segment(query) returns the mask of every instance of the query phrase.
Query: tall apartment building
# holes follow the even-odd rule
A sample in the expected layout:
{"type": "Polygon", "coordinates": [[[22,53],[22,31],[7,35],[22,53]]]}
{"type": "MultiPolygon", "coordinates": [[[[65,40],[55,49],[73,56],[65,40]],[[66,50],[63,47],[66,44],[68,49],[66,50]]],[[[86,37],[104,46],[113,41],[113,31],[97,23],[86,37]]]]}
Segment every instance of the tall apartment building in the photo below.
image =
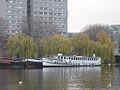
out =
{"type": "Polygon", "coordinates": [[[5,18],[6,14],[6,1],[4,0],[0,0],[0,18],[5,18]]]}
{"type": "Polygon", "coordinates": [[[39,22],[39,23],[42,27],[43,31],[45,31],[49,33],[61,33],[65,35],[67,34],[67,0],[6,0],[6,19],[9,25],[8,33],[9,32],[16,33],[21,32],[21,26],[23,22],[21,21],[26,20],[26,22],[28,17],[29,17],[33,19],[34,21],[39,22]]]}
{"type": "Polygon", "coordinates": [[[27,0],[6,0],[6,19],[8,23],[9,26],[8,31],[8,32],[12,33],[16,33],[21,32],[20,29],[20,28],[22,24],[21,24],[23,19],[27,17],[27,0]]]}

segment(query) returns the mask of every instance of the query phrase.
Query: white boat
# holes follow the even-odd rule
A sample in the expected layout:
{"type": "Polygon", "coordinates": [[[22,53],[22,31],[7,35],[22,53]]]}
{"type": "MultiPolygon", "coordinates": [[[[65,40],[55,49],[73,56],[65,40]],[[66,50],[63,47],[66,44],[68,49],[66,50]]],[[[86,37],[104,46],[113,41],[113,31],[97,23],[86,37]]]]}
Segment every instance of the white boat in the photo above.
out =
{"type": "Polygon", "coordinates": [[[71,67],[75,66],[73,67],[77,66],[75,67],[80,66],[97,66],[101,65],[101,58],[99,57],[94,57],[96,56],[91,57],[83,56],[75,56],[77,55],[69,56],[64,56],[61,54],[56,55],[58,56],[54,56],[47,58],[43,58],[43,67],[71,67]]]}

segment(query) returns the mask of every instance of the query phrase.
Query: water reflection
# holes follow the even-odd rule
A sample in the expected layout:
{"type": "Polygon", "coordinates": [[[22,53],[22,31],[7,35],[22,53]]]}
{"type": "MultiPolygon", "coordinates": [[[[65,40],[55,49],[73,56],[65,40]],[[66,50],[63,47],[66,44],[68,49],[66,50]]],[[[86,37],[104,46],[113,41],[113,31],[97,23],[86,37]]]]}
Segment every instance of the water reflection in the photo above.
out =
{"type": "Polygon", "coordinates": [[[0,90],[43,90],[42,83],[42,72],[41,68],[40,70],[34,70],[36,69],[31,70],[27,70],[17,69],[18,70],[12,69],[14,70],[10,69],[6,70],[7,69],[1,69],[0,72],[0,88],[1,88],[0,90]],[[19,81],[22,81],[22,84],[19,84],[19,81]]]}
{"type": "Polygon", "coordinates": [[[119,79],[120,73],[120,67],[108,66],[104,66],[100,67],[79,67],[61,68],[52,68],[34,69],[30,69],[26,70],[20,69],[0,69],[0,90],[120,90],[120,77],[119,79]],[[19,81],[22,81],[22,84],[19,83],[19,81]]]}
{"type": "Polygon", "coordinates": [[[84,89],[88,90],[92,90],[97,88],[98,86],[98,82],[100,82],[101,72],[101,67],[78,67],[74,68],[46,68],[42,70],[45,72],[43,72],[44,90],[86,90],[84,89]]]}

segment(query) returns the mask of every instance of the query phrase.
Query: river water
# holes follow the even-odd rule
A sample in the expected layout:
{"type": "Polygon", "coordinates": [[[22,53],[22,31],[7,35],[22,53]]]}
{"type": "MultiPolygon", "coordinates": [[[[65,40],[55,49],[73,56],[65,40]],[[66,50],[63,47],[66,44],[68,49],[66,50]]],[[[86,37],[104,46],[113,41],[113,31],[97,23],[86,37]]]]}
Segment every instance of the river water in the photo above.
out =
{"type": "Polygon", "coordinates": [[[52,68],[34,69],[0,69],[0,90],[120,90],[120,67],[110,66],[104,66],[100,67],[81,67],[57,68],[52,68]]]}

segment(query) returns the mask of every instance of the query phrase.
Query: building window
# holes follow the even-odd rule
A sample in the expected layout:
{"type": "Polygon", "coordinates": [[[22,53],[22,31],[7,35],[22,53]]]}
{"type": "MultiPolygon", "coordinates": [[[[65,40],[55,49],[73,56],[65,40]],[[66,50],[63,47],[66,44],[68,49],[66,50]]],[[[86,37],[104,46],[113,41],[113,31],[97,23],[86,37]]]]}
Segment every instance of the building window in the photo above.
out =
{"type": "Polygon", "coordinates": [[[50,25],[52,25],[52,22],[49,22],[50,25]]]}
{"type": "Polygon", "coordinates": [[[59,13],[58,12],[58,16],[61,16],[63,14],[59,13]]]}
{"type": "Polygon", "coordinates": [[[49,12],[49,15],[52,15],[52,12],[49,12]]]}
{"type": "Polygon", "coordinates": [[[47,10],[47,7],[45,7],[44,10],[47,10]]]}
{"type": "Polygon", "coordinates": [[[52,20],[52,17],[49,17],[49,20],[52,20]]]}
{"type": "Polygon", "coordinates": [[[38,14],[38,11],[34,11],[34,14],[38,14]]]}
{"type": "Polygon", "coordinates": [[[39,14],[43,15],[43,12],[39,12],[39,14]]]}
{"type": "Polygon", "coordinates": [[[44,15],[47,15],[47,12],[44,12],[44,15]]]}
{"type": "Polygon", "coordinates": [[[47,22],[44,22],[44,24],[47,24],[47,22]]]}
{"type": "Polygon", "coordinates": [[[56,15],[56,13],[53,14],[56,15]]]}
{"type": "Polygon", "coordinates": [[[43,10],[43,7],[40,7],[41,10],[43,10]]]}

